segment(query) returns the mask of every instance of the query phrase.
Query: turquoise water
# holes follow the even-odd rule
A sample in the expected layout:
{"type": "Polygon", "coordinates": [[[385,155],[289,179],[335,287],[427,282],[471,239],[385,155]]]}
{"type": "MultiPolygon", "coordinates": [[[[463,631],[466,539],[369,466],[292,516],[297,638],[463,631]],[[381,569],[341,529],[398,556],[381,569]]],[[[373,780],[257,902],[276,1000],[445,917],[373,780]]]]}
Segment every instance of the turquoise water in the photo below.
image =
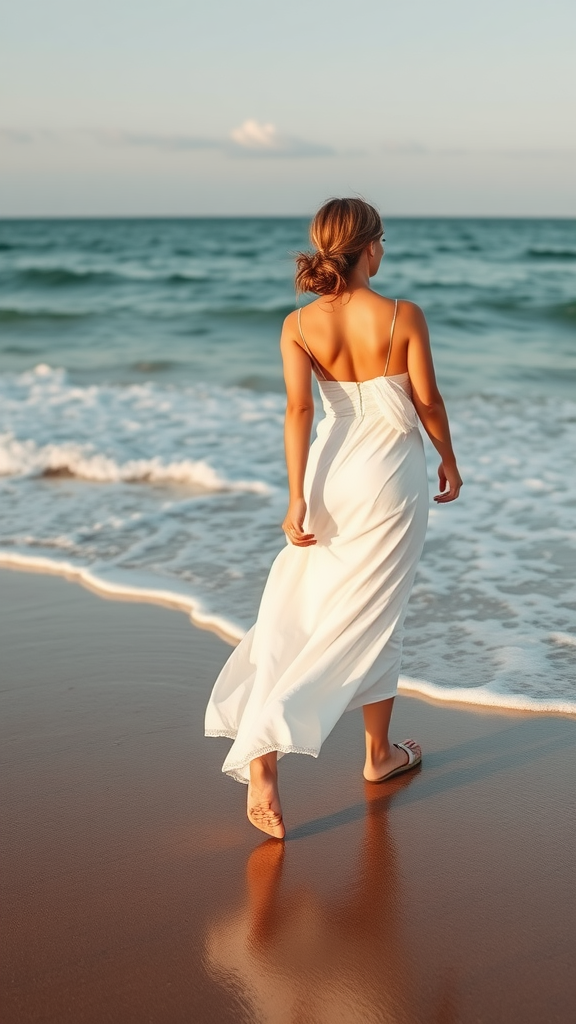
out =
{"type": "MultiPolygon", "coordinates": [[[[282,446],[282,378],[278,342],[281,320],[294,306],[291,253],[308,244],[305,219],[0,221],[0,549],[6,557],[66,565],[112,587],[159,590],[186,598],[202,614],[238,632],[253,621],[269,564],[281,545],[285,486],[282,446]]],[[[574,708],[576,625],[573,454],[576,449],[576,221],[535,220],[392,219],[386,223],[386,255],[373,287],[420,303],[428,317],[440,385],[448,404],[465,485],[460,502],[432,512],[429,535],[409,614],[404,670],[419,690],[493,703],[574,708]]],[[[429,451],[431,488],[437,461],[429,451]]]]}
{"type": "MultiPolygon", "coordinates": [[[[150,220],[22,221],[0,222],[1,369],[21,370],[43,361],[66,368],[72,380],[84,383],[107,381],[201,381],[264,390],[282,388],[277,339],[282,318],[294,307],[291,252],[307,245],[307,221],[296,219],[216,219],[212,220],[150,220]]],[[[474,392],[480,387],[504,386],[510,393],[570,393],[576,382],[574,339],[576,328],[576,221],[427,220],[392,220],[386,224],[386,256],[373,286],[386,293],[412,299],[424,308],[431,327],[439,371],[445,388],[474,392]]]]}

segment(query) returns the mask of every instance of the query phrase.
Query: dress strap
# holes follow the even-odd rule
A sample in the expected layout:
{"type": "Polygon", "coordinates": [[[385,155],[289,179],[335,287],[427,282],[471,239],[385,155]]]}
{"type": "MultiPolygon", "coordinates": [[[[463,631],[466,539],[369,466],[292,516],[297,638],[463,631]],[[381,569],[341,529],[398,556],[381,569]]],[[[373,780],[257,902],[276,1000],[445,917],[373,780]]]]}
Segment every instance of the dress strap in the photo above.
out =
{"type": "Polygon", "coordinates": [[[298,308],[297,313],[297,317],[298,327],[301,338],[315,370],[320,379],[325,380],[327,379],[320,365],[315,358],[310,350],[303,333],[301,325],[301,308],[298,308]]]}
{"type": "Polygon", "coordinates": [[[397,316],[398,304],[398,299],[395,300],[394,312],[391,326],[389,346],[388,351],[387,358],[383,375],[386,376],[387,374],[390,359],[392,348],[394,330],[397,316]]]}

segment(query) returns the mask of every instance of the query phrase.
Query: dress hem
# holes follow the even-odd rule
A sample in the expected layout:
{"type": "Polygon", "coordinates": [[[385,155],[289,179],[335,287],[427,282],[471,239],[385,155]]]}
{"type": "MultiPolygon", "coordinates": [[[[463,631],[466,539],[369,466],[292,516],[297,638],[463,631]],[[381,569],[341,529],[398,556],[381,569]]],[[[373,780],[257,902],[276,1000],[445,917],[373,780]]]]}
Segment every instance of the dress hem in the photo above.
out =
{"type": "MultiPolygon", "coordinates": [[[[269,745],[250,752],[252,753],[240,762],[228,767],[223,766],[222,771],[230,776],[239,782],[247,785],[249,780],[240,775],[239,771],[249,765],[250,761],[254,759],[275,751],[281,754],[285,754],[294,753],[307,755],[316,758],[319,756],[319,750],[308,748],[302,748],[292,745],[287,746],[275,744],[277,745],[269,745]]],[[[236,739],[237,733],[231,730],[208,730],[204,732],[206,737],[221,737],[228,738],[232,740],[236,739]]]]}
{"type": "Polygon", "coordinates": [[[352,698],[344,713],[351,711],[358,710],[363,707],[371,704],[381,702],[398,696],[398,687],[396,686],[392,691],[380,696],[372,697],[366,700],[362,699],[362,695],[360,695],[359,702],[357,703],[357,698],[352,698]]]}

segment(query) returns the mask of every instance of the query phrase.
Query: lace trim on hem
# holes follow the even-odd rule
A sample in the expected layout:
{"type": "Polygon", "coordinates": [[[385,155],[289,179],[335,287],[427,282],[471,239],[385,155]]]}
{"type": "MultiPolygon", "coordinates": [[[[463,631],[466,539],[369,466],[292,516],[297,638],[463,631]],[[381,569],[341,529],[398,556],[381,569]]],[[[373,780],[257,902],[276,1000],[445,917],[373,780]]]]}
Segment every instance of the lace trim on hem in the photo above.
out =
{"type": "Polygon", "coordinates": [[[233,731],[229,730],[205,730],[204,737],[215,737],[213,738],[221,737],[228,738],[234,740],[236,737],[237,733],[233,731]]]}
{"type": "MultiPolygon", "coordinates": [[[[307,755],[316,758],[319,756],[319,750],[308,748],[302,748],[294,746],[269,745],[251,752],[250,755],[241,761],[231,766],[222,768],[223,772],[229,775],[237,781],[244,784],[248,784],[248,780],[239,774],[240,769],[245,768],[254,759],[275,751],[282,754],[294,753],[307,755]]],[[[212,730],[204,732],[206,737],[223,737],[235,740],[236,736],[235,732],[223,730],[212,730]]]]}

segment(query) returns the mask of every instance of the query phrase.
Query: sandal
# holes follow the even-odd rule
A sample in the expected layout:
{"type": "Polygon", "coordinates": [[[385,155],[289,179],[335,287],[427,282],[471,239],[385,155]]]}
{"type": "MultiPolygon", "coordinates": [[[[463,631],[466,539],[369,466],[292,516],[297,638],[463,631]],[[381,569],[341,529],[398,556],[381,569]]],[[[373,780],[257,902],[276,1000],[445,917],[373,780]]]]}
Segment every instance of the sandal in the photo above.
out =
{"type": "Polygon", "coordinates": [[[375,783],[380,783],[385,781],[418,765],[422,760],[422,756],[416,754],[412,748],[407,745],[409,741],[392,744],[398,749],[405,751],[408,756],[408,762],[394,769],[380,778],[371,781],[375,783]]]}

